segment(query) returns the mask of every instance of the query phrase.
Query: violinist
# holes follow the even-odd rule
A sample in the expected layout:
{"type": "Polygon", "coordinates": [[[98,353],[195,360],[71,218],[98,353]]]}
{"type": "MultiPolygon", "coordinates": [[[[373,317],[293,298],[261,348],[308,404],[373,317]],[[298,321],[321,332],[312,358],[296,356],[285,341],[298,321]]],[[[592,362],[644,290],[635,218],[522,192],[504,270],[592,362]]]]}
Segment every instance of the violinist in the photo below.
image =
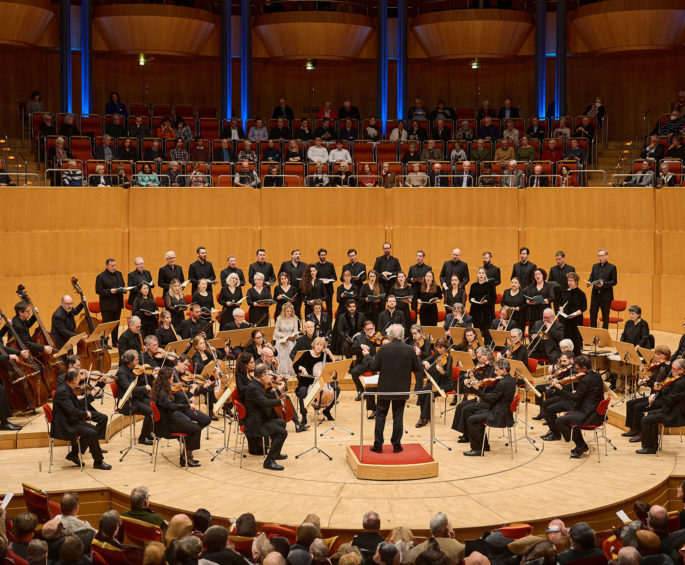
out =
{"type": "Polygon", "coordinates": [[[143,349],[143,335],[141,331],[142,323],[140,318],[136,316],[131,316],[128,320],[128,328],[120,335],[118,346],[120,356],[127,350],[134,350],[138,353],[139,359],[142,355],[143,349]]]}
{"type": "Polygon", "coordinates": [[[323,303],[319,298],[311,302],[311,306],[312,310],[310,314],[306,316],[306,321],[312,321],[315,325],[315,333],[317,337],[329,338],[331,333],[331,322],[328,313],[323,311],[323,303]]]}
{"type": "Polygon", "coordinates": [[[399,324],[403,326],[406,326],[404,313],[398,308],[396,295],[391,294],[387,297],[386,304],[386,309],[379,315],[379,329],[382,334],[385,334],[388,327],[393,324],[399,324]]]}
{"type": "Polygon", "coordinates": [[[76,439],[80,435],[81,450],[90,449],[94,462],[94,468],[101,470],[110,470],[112,466],[104,462],[103,453],[98,440],[98,433],[97,428],[88,422],[91,418],[92,414],[77,397],[74,391],[79,386],[79,370],[72,369],[67,372],[64,382],[58,384],[53,402],[53,423],[51,427],[51,437],[72,442],[72,447],[67,459],[80,467],[79,455],[76,439]]]}
{"type": "Polygon", "coordinates": [[[658,427],[660,423],[665,427],[678,427],[685,424],[685,377],[685,359],[680,358],[672,362],[671,376],[657,384],[653,387],[658,390],[661,398],[662,407],[651,411],[642,418],[641,426],[642,434],[642,448],[635,452],[639,454],[655,454],[658,447],[658,427]]]}
{"type": "MultiPolygon", "coordinates": [[[[371,320],[366,320],[363,325],[363,332],[355,336],[351,345],[350,352],[356,355],[354,365],[350,368],[349,372],[354,382],[357,393],[354,401],[361,401],[364,388],[360,378],[365,372],[370,371],[372,362],[379,344],[373,339],[376,334],[375,326],[371,320]]],[[[374,396],[368,396],[366,406],[367,411],[375,411],[375,400],[374,396]]]]}
{"type": "Polygon", "coordinates": [[[274,354],[275,350],[271,344],[266,342],[262,331],[258,329],[254,329],[251,333],[251,336],[246,345],[244,351],[250,353],[254,359],[261,359],[264,349],[270,349],[274,354]]]}
{"type": "Polygon", "coordinates": [[[172,314],[167,310],[163,310],[160,315],[160,325],[155,331],[155,335],[157,338],[159,345],[164,349],[170,342],[180,341],[180,337],[177,333],[176,330],[172,324],[172,314]]]}
{"type": "MultiPolygon", "coordinates": [[[[452,358],[448,351],[449,346],[446,338],[439,338],[435,344],[435,353],[427,359],[423,361],[423,367],[443,391],[451,390],[452,386],[452,358]]],[[[429,423],[432,415],[432,403],[430,397],[426,394],[418,395],[418,404],[420,407],[420,417],[416,425],[417,428],[423,427],[429,423]]],[[[432,384],[427,378],[425,381],[424,390],[431,390],[432,384]]],[[[434,390],[433,394],[434,396],[438,393],[434,390]]]]}
{"type": "Polygon", "coordinates": [[[452,429],[463,434],[458,440],[459,443],[469,443],[470,439],[470,432],[468,424],[469,417],[482,410],[487,410],[487,405],[478,401],[478,399],[469,399],[468,391],[475,392],[475,389],[469,385],[472,381],[490,379],[495,376],[493,364],[494,364],[494,356],[491,350],[487,347],[481,346],[475,352],[477,363],[476,367],[467,373],[467,375],[460,375],[460,389],[463,393],[463,400],[457,405],[452,425],[452,429]]]}
{"type": "Polygon", "coordinates": [[[348,358],[353,355],[352,348],[354,339],[356,335],[361,333],[363,329],[363,325],[366,320],[365,315],[357,311],[357,302],[351,298],[346,301],[346,311],[343,315],[339,317],[336,324],[336,328],[338,332],[338,342],[341,345],[340,350],[343,355],[348,358]]]}
{"type": "Polygon", "coordinates": [[[421,325],[428,326],[436,326],[438,321],[438,310],[437,303],[442,297],[442,289],[435,282],[435,278],[432,271],[427,271],[421,284],[417,302],[419,309],[419,316],[421,325]]]}
{"type": "Polygon", "coordinates": [[[619,341],[631,343],[637,347],[650,348],[650,332],[648,323],[641,317],[641,308],[636,305],[631,305],[628,309],[630,319],[625,323],[624,330],[619,341]]]}
{"type": "MultiPolygon", "coordinates": [[[[549,428],[548,432],[541,437],[545,441],[559,441],[561,438],[561,434],[556,423],[559,413],[569,412],[574,409],[575,405],[573,400],[562,395],[559,389],[549,384],[545,385],[538,385],[536,388],[544,394],[544,399],[541,399],[540,412],[538,416],[532,419],[547,421],[549,428]]],[[[577,372],[574,361],[575,359],[572,349],[562,353],[558,360],[553,373],[549,375],[550,383],[554,381],[559,381],[564,378],[574,376],[577,372]]],[[[569,393],[573,392],[575,384],[573,382],[562,385],[562,389],[569,393]]]]}
{"type": "Polygon", "coordinates": [[[156,436],[164,438],[169,437],[173,433],[182,433],[187,434],[186,441],[186,453],[181,455],[180,462],[181,467],[199,467],[200,463],[193,458],[193,452],[200,448],[201,436],[201,427],[186,415],[187,406],[186,402],[178,402],[175,393],[171,390],[174,383],[174,370],[170,367],[163,367],[156,376],[152,386],[152,396],[159,410],[161,419],[156,425],[160,428],[155,430],[156,436]]]}
{"type": "Polygon", "coordinates": [[[84,302],[79,303],[78,306],[74,306],[73,298],[69,295],[64,295],[61,300],[61,304],[52,315],[51,328],[51,334],[58,350],[70,339],[76,335],[75,328],[76,330],[75,316],[83,310],[84,306],[84,302]]]}
{"type": "MultiPolygon", "coordinates": [[[[420,363],[427,359],[432,353],[431,335],[424,335],[421,325],[417,324],[413,324],[410,329],[411,340],[410,344],[413,348],[417,356],[420,363]]],[[[422,390],[423,386],[423,372],[421,371],[415,375],[416,379],[415,384],[415,390],[422,390]]]]}
{"type": "Polygon", "coordinates": [[[472,359],[476,360],[477,356],[477,350],[483,346],[483,344],[479,338],[476,329],[472,327],[468,327],[464,332],[461,343],[457,344],[454,348],[458,351],[465,351],[471,354],[472,359]]]}
{"type": "MultiPolygon", "coordinates": [[[[247,390],[254,377],[254,371],[256,364],[254,357],[250,353],[244,352],[239,355],[236,362],[235,371],[235,376],[236,386],[240,403],[246,406],[247,390]]],[[[253,455],[264,455],[264,445],[262,441],[261,435],[252,435],[246,425],[245,429],[248,446],[248,452],[253,455]]],[[[246,420],[239,422],[245,426],[249,414],[246,414],[246,420]]]]}
{"type": "Polygon", "coordinates": [[[591,369],[591,359],[584,354],[575,359],[575,365],[577,372],[574,378],[579,378],[573,391],[564,390],[563,381],[553,381],[552,385],[559,390],[562,396],[574,402],[574,409],[556,420],[556,427],[554,427],[552,419],[548,417],[550,431],[561,434],[566,442],[573,440],[575,447],[571,452],[571,458],[578,459],[589,450],[580,429],[572,426],[601,424],[603,417],[597,413],[597,408],[604,396],[604,383],[599,373],[591,369]]]}
{"type": "Polygon", "coordinates": [[[135,298],[130,302],[132,306],[132,314],[140,318],[142,323],[141,333],[145,336],[153,335],[158,325],[157,317],[158,315],[158,309],[154,298],[151,293],[151,287],[146,283],[141,283],[138,288],[135,298]]]}
{"type": "Polygon", "coordinates": [[[415,290],[407,281],[407,277],[403,271],[399,271],[397,275],[397,280],[389,292],[396,297],[398,310],[400,310],[404,316],[405,323],[404,321],[405,334],[409,334],[411,323],[411,311],[415,298],[415,290]]]}
{"type": "Polygon", "coordinates": [[[452,305],[451,312],[447,314],[443,325],[446,333],[449,334],[449,328],[454,327],[473,327],[473,321],[471,316],[465,313],[463,304],[458,302],[452,305]]]}
{"type": "Polygon", "coordinates": [[[263,464],[264,468],[270,470],[283,470],[284,467],[276,462],[287,459],[287,455],[280,453],[287,437],[286,422],[277,413],[274,409],[281,405],[281,400],[271,384],[271,378],[268,373],[268,369],[262,362],[254,368],[254,379],[249,383],[246,393],[246,407],[247,415],[245,428],[252,436],[269,438],[270,447],[263,464]]]}
{"type": "Polygon", "coordinates": [[[212,384],[209,380],[202,382],[196,381],[196,375],[188,373],[191,362],[189,358],[185,355],[180,355],[175,362],[173,374],[173,382],[175,385],[173,389],[175,401],[180,404],[184,405],[183,412],[188,418],[199,425],[202,429],[208,426],[211,421],[211,416],[203,413],[199,410],[199,401],[195,402],[195,398],[212,392],[212,384]]]}
{"type": "MultiPolygon", "coordinates": [[[[211,346],[204,337],[196,337],[194,340],[195,352],[192,358],[193,368],[195,374],[201,374],[205,367],[214,360],[215,355],[218,359],[220,354],[223,357],[224,352],[220,350],[214,352],[214,356],[212,355],[211,346]]],[[[215,398],[214,397],[213,386],[215,382],[217,370],[216,367],[213,375],[207,378],[207,382],[201,390],[201,394],[205,395],[205,400],[208,410],[208,415],[213,422],[219,420],[214,414],[213,407],[215,398]]]]}
{"type": "MultiPolygon", "coordinates": [[[[12,408],[8,401],[7,394],[4,383],[0,379],[0,430],[7,431],[19,431],[21,427],[10,422],[9,418],[12,414],[12,408]]],[[[15,362],[19,361],[20,356],[24,359],[28,359],[29,355],[29,350],[20,351],[5,347],[0,338],[0,364],[7,364],[11,361],[15,362]]]]}
{"type": "Polygon", "coordinates": [[[210,328],[205,329],[207,325],[207,321],[203,320],[201,308],[199,304],[191,304],[189,308],[190,317],[181,323],[179,333],[182,339],[192,339],[199,335],[206,337],[205,332],[209,332],[210,328]]]}
{"type": "Polygon", "coordinates": [[[173,360],[176,356],[175,354],[162,350],[159,346],[159,342],[157,336],[151,335],[144,338],[144,350],[141,359],[141,365],[148,365],[153,369],[166,365],[173,366],[173,360]]]}
{"type": "Polygon", "coordinates": [[[545,308],[542,319],[534,323],[529,331],[530,338],[529,351],[529,356],[538,359],[545,358],[552,362],[556,361],[560,354],[559,342],[563,339],[563,327],[561,323],[553,320],[555,316],[552,308],[545,308]]]}
{"type": "MultiPolygon", "coordinates": [[[[187,309],[188,305],[179,279],[174,279],[170,281],[168,291],[165,289],[164,298],[165,306],[166,310],[170,312],[172,317],[172,323],[177,332],[180,332],[180,328],[181,324],[184,320],[184,313],[187,309]]],[[[162,286],[161,280],[159,285],[162,286]]]]}
{"type": "MultiPolygon", "coordinates": [[[[680,339],[678,346],[673,355],[671,359],[671,362],[675,361],[678,357],[685,357],[685,334],[683,334],[680,339]]],[[[682,324],[683,328],[685,328],[685,318],[682,324]]]]}
{"type": "Polygon", "coordinates": [[[135,414],[145,416],[139,437],[138,442],[145,445],[153,445],[152,432],[153,428],[152,413],[150,406],[150,393],[151,387],[147,382],[147,377],[144,373],[140,375],[136,375],[133,370],[138,365],[138,353],[134,350],[127,350],[119,357],[119,366],[115,378],[119,393],[119,397],[123,396],[128,389],[132,382],[136,382],[132,395],[123,406],[116,406],[123,415],[129,415],[131,411],[135,414]]]}
{"type": "MultiPolygon", "coordinates": [[[[201,312],[201,320],[205,327],[212,318],[212,313],[215,308],[214,298],[209,288],[209,280],[204,278],[198,281],[197,285],[197,289],[192,296],[192,303],[200,306],[201,312]]],[[[213,337],[213,325],[210,325],[205,331],[208,338],[213,337]]]]}
{"type": "MultiPolygon", "coordinates": [[[[309,387],[319,375],[324,362],[332,362],[333,358],[330,353],[326,348],[326,340],[323,338],[316,338],[312,341],[310,350],[304,352],[300,358],[292,365],[297,375],[298,383],[296,394],[299,400],[299,405],[302,423],[306,425],[307,421],[307,410],[304,404],[304,398],[306,397],[309,387]]],[[[322,411],[325,417],[330,421],[334,420],[331,411],[332,405],[330,405],[322,411]]],[[[338,383],[333,383],[334,389],[338,383]]]]}
{"type": "Polygon", "coordinates": [[[655,384],[661,382],[671,374],[671,365],[670,361],[671,351],[667,346],[660,345],[655,348],[655,354],[649,366],[645,365],[640,367],[636,389],[636,393],[641,386],[650,387],[650,393],[648,397],[642,396],[631,399],[626,404],[626,417],[625,424],[628,429],[622,436],[632,438],[628,441],[635,443],[642,440],[641,427],[641,422],[645,412],[663,408],[662,397],[655,388],[655,384]]]}
{"type": "MultiPolygon", "coordinates": [[[[570,371],[566,371],[558,374],[557,376],[566,376],[575,370],[573,362],[575,357],[573,353],[573,341],[566,339],[562,339],[559,344],[561,353],[556,362],[548,364],[547,371],[548,383],[540,384],[535,387],[542,396],[535,395],[535,404],[542,407],[544,400],[558,394],[558,390],[549,384],[553,375],[569,366],[571,367],[570,371]],[[571,365],[566,364],[562,366],[562,358],[571,359],[571,365]]],[[[544,413],[541,409],[538,416],[531,418],[534,420],[544,420],[544,413]]]]}
{"type": "Polygon", "coordinates": [[[520,361],[526,365],[528,362],[528,352],[523,340],[523,334],[522,330],[518,328],[515,328],[510,331],[510,339],[511,345],[502,353],[503,357],[520,361]]]}
{"type": "Polygon", "coordinates": [[[468,417],[467,426],[469,431],[470,451],[463,452],[465,456],[483,456],[482,450],[489,451],[489,445],[486,438],[483,447],[485,425],[502,428],[514,425],[514,419],[510,407],[516,392],[516,380],[509,374],[510,366],[508,361],[501,359],[494,363],[494,372],[497,383],[483,391],[478,381],[474,385],[476,394],[479,400],[478,404],[485,405],[485,409],[480,409],[468,417]]]}
{"type": "MultiPolygon", "coordinates": [[[[31,339],[30,328],[36,321],[36,317],[32,311],[30,306],[27,302],[21,301],[14,305],[15,315],[12,319],[12,325],[22,343],[27,347],[29,351],[38,352],[52,353],[53,349],[49,345],[44,346],[34,342],[31,339]]],[[[0,329],[0,337],[6,335],[10,329],[6,326],[0,329]]]]}
{"type": "Polygon", "coordinates": [[[95,425],[96,435],[96,439],[101,440],[105,440],[108,417],[93,407],[93,402],[101,397],[107,376],[91,376],[90,372],[82,370],[81,365],[81,358],[77,355],[68,355],[66,359],[67,367],[67,371],[65,374],[58,376],[58,383],[66,382],[68,373],[73,370],[79,372],[79,383],[77,387],[74,391],[82,407],[91,413],[90,419],[95,425]]]}
{"type": "Polygon", "coordinates": [[[564,337],[573,341],[574,345],[574,354],[579,355],[582,350],[582,337],[579,332],[578,327],[583,325],[583,314],[587,309],[587,298],[584,292],[578,288],[579,276],[576,272],[572,272],[567,275],[567,282],[568,288],[561,292],[558,303],[559,318],[564,326],[564,337]]]}
{"type": "MultiPolygon", "coordinates": [[[[284,407],[289,404],[292,409],[292,419],[297,433],[303,432],[309,429],[309,425],[303,425],[300,420],[299,416],[287,394],[287,379],[279,370],[279,365],[272,350],[267,348],[262,348],[261,362],[266,366],[270,375],[273,379],[273,383],[283,401],[284,407]]],[[[286,418],[285,414],[283,417],[286,418]]]]}
{"type": "Polygon", "coordinates": [[[277,347],[277,360],[281,374],[290,375],[294,375],[292,368],[292,362],[289,356],[295,345],[296,340],[300,331],[300,321],[295,315],[295,309],[293,303],[287,303],[282,308],[280,314],[276,319],[273,337],[277,347]]]}
{"type": "Polygon", "coordinates": [[[222,306],[220,330],[223,331],[229,329],[228,327],[233,321],[232,313],[237,309],[242,298],[242,290],[240,284],[240,280],[236,272],[228,274],[224,285],[223,285],[218,298],[218,303],[222,306]]]}

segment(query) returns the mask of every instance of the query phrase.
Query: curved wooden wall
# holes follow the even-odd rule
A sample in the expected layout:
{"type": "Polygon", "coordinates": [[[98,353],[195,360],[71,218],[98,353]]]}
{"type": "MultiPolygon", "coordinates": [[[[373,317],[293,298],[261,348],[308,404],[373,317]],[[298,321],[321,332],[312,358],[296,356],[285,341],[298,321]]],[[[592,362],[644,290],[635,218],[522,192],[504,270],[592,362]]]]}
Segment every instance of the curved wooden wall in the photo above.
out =
{"type": "Polygon", "coordinates": [[[364,15],[333,12],[305,12],[284,12],[257,16],[253,24],[253,29],[271,58],[288,59],[327,59],[340,60],[357,58],[375,27],[373,19],[364,15]]]}
{"type": "Polygon", "coordinates": [[[647,2],[640,0],[609,0],[604,2],[582,6],[573,12],[572,21],[573,28],[579,34],[588,50],[593,52],[644,51],[679,47],[685,45],[685,6],[681,0],[651,0],[647,2]]]}
{"type": "Polygon", "coordinates": [[[39,0],[29,3],[19,1],[3,0],[0,5],[0,44],[19,46],[30,46],[38,44],[43,33],[54,16],[49,0],[39,0]]]}
{"type": "Polygon", "coordinates": [[[427,56],[432,59],[458,59],[475,57],[492,58],[504,58],[516,56],[534,27],[531,13],[509,10],[484,9],[482,10],[462,10],[444,11],[422,14],[412,19],[411,29],[427,56]]]}
{"type": "Polygon", "coordinates": [[[554,253],[561,248],[582,277],[587,277],[599,247],[610,250],[610,261],[618,265],[619,280],[615,297],[641,306],[652,328],[680,333],[682,318],[682,290],[685,286],[685,265],[681,259],[685,241],[682,212],[685,207],[685,193],[680,189],[659,190],[594,188],[518,190],[514,189],[326,189],[293,188],[289,189],[136,189],[128,191],[91,188],[4,188],[0,193],[0,248],[4,250],[0,266],[0,307],[8,312],[16,301],[16,286],[23,283],[47,319],[58,304],[60,295],[70,291],[70,276],[78,274],[87,297],[94,299],[94,277],[104,269],[104,260],[110,256],[117,258],[121,272],[132,271],[133,258],[142,255],[155,278],[166,251],[173,248],[184,270],[195,258],[195,247],[205,245],[217,272],[224,267],[228,254],[237,254],[240,266],[246,270],[258,246],[267,249],[267,259],[277,266],[289,257],[292,248],[300,247],[304,259],[315,260],[317,247],[327,247],[330,259],[339,269],[347,260],[347,248],[357,247],[360,259],[370,267],[387,239],[406,270],[414,262],[417,248],[427,252],[427,262],[438,271],[455,246],[460,246],[474,278],[483,251],[490,250],[506,281],[521,245],[531,247],[531,260],[548,270],[554,263],[554,253]]]}

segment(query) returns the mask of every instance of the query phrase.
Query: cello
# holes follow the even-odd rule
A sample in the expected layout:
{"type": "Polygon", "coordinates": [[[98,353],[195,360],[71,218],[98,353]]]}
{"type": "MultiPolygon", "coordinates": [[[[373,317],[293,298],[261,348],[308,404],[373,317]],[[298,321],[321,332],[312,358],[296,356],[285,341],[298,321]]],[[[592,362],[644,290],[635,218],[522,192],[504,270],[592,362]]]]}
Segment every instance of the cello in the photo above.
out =
{"type": "MultiPolygon", "coordinates": [[[[30,306],[38,323],[38,327],[34,333],[31,341],[43,346],[50,346],[54,351],[58,350],[51,335],[47,330],[42,321],[39,315],[38,310],[34,305],[26,290],[24,285],[19,284],[16,292],[22,301],[27,302],[30,306]]],[[[46,387],[51,392],[57,388],[57,378],[63,371],[62,363],[52,355],[44,352],[31,352],[42,362],[44,369],[43,376],[46,387]]]]}
{"type": "MultiPolygon", "coordinates": [[[[111,367],[111,358],[109,353],[104,347],[102,341],[99,343],[94,343],[79,342],[78,347],[78,353],[82,360],[83,366],[95,367],[102,373],[108,373],[111,367]]],[[[83,311],[85,316],[84,320],[80,322],[76,329],[76,333],[87,333],[92,336],[96,326],[101,322],[92,318],[82,290],[78,283],[78,277],[74,275],[71,279],[73,288],[78,294],[84,307],[83,311]]]]}
{"type": "MultiPolygon", "coordinates": [[[[19,361],[10,363],[12,367],[17,373],[17,377],[12,384],[21,383],[22,389],[27,402],[24,408],[28,407],[30,411],[35,411],[36,406],[41,405],[48,400],[49,394],[43,380],[41,367],[37,360],[30,356],[28,360],[19,359],[19,361]]],[[[23,350],[27,349],[17,334],[11,321],[7,317],[1,309],[0,316],[4,321],[18,349],[23,350]]]]}

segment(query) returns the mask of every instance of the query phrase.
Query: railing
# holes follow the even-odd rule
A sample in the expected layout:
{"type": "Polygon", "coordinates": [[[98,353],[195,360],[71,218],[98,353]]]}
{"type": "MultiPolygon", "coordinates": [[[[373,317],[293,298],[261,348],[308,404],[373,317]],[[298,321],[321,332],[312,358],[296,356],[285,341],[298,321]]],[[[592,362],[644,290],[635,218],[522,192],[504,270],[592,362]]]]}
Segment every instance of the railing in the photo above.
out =
{"type": "MultiPolygon", "coordinates": [[[[153,186],[153,187],[162,186],[169,186],[170,180],[169,175],[156,174],[156,177],[159,183],[159,184],[153,186]],[[166,179],[166,182],[163,180],[166,179]]],[[[148,173],[137,173],[132,176],[132,186],[139,187],[149,186],[147,185],[142,185],[137,183],[139,177],[144,176],[152,176],[148,173]]]]}
{"type": "MultiPolygon", "coordinates": [[[[14,178],[17,180],[13,183],[6,185],[8,186],[35,186],[40,185],[40,176],[36,173],[20,172],[14,172],[0,171],[0,179],[4,176],[9,177],[10,181],[14,178]],[[20,185],[20,183],[23,179],[23,181],[20,185]]],[[[0,184],[0,186],[5,186],[4,184],[0,184]]]]}
{"type": "MultiPolygon", "coordinates": [[[[383,186],[383,178],[381,175],[373,174],[362,174],[360,175],[350,175],[350,186],[355,186],[360,187],[365,186],[358,183],[360,178],[369,178],[376,179],[376,182],[374,186],[383,186]],[[357,181],[357,184],[354,184],[354,181],[357,181]]],[[[332,175],[333,183],[335,183],[335,176],[337,175],[332,175]]],[[[335,186],[335,184],[332,185],[335,186]]]]}
{"type": "Polygon", "coordinates": [[[200,187],[207,187],[212,186],[212,179],[211,175],[205,174],[196,175],[188,174],[178,175],[179,180],[183,178],[184,186],[190,187],[192,182],[199,182],[202,183],[196,186],[200,187]]]}
{"type": "MultiPolygon", "coordinates": [[[[611,179],[611,186],[623,186],[623,182],[628,182],[629,177],[630,178],[639,176],[639,173],[613,173],[611,179]]],[[[631,184],[627,186],[638,186],[646,188],[654,188],[654,184],[652,183],[648,185],[643,185],[631,184]]],[[[651,179],[656,180],[655,176],[651,179]]]]}
{"type": "Polygon", "coordinates": [[[281,174],[275,175],[271,174],[269,175],[264,175],[263,186],[267,178],[283,179],[282,185],[278,186],[274,185],[274,187],[285,187],[289,186],[286,179],[295,179],[295,184],[290,186],[299,186],[301,179],[298,175],[293,175],[281,174]]]}
{"type": "MultiPolygon", "coordinates": [[[[497,8],[498,3],[494,0],[434,0],[422,1],[420,0],[409,4],[410,15],[417,15],[423,13],[450,10],[497,8]]],[[[546,1],[544,0],[511,0],[505,9],[531,12],[535,10],[537,1],[546,1]]],[[[568,2],[568,10],[572,10],[587,2],[587,0],[572,0],[568,2]]],[[[556,11],[556,0],[547,0],[547,11],[556,11]]]]}

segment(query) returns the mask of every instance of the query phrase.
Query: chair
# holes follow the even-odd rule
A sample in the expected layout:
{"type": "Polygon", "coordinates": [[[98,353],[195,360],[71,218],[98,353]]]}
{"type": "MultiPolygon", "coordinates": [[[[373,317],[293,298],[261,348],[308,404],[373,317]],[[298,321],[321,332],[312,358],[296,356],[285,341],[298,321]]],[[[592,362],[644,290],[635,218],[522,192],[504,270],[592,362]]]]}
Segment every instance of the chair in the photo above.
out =
{"type": "Polygon", "coordinates": [[[447,404],[447,400],[449,396],[453,395],[457,395],[459,377],[460,375],[460,367],[456,366],[452,366],[452,378],[453,386],[451,390],[444,391],[446,395],[444,399],[444,408],[441,414],[443,417],[443,423],[446,424],[446,414],[456,408],[448,408],[447,404]]]}
{"type": "Polygon", "coordinates": [[[120,549],[108,543],[93,539],[92,544],[93,556],[97,555],[107,565],[134,565],[142,562],[143,557],[141,548],[134,548],[120,549]]]}
{"type": "Polygon", "coordinates": [[[111,382],[109,383],[113,398],[114,402],[114,410],[110,417],[110,423],[107,428],[107,434],[106,441],[109,441],[110,437],[109,434],[110,426],[112,425],[113,419],[115,415],[120,415],[122,418],[122,424],[120,428],[120,434],[123,438],[123,419],[125,416],[120,411],[118,406],[119,396],[119,391],[118,386],[116,382],[111,382]]]}
{"type": "Polygon", "coordinates": [[[38,519],[39,523],[45,523],[61,513],[61,509],[60,504],[49,500],[49,494],[27,483],[22,483],[23,493],[23,499],[28,511],[34,514],[38,519]]]}
{"type": "Polygon", "coordinates": [[[515,523],[499,528],[500,533],[505,537],[513,539],[518,539],[522,538],[531,534],[532,530],[532,526],[529,524],[519,523],[515,523]]]}
{"type": "MultiPolygon", "coordinates": [[[[239,424],[236,431],[236,435],[233,459],[235,459],[237,452],[238,440],[240,436],[241,441],[240,458],[240,466],[242,469],[242,463],[245,439],[244,424],[239,424]]],[[[233,400],[233,404],[236,411],[236,416],[239,422],[245,419],[246,415],[246,410],[243,404],[236,398],[233,400]]]]}
{"type": "MultiPolygon", "coordinates": [[[[512,426],[504,426],[508,434],[508,445],[510,446],[511,454],[511,459],[513,460],[515,450],[517,451],[515,444],[516,442],[516,427],[517,419],[516,414],[521,397],[520,393],[516,395],[510,405],[510,410],[514,419],[512,426]],[[513,431],[513,442],[512,439],[512,429],[513,431]]],[[[484,423],[485,427],[485,431],[481,448],[481,455],[484,455],[484,450],[486,439],[488,439],[490,427],[487,423],[484,423]]]]}
{"type": "Polygon", "coordinates": [[[255,538],[233,535],[229,535],[229,540],[233,545],[234,551],[238,553],[247,559],[252,559],[252,544],[255,538]]]}
{"type": "MultiPolygon", "coordinates": [[[[44,416],[46,421],[49,440],[49,466],[48,473],[51,473],[51,469],[53,462],[54,439],[52,430],[53,416],[52,408],[47,403],[43,405],[44,416]]],[[[80,442],[81,436],[77,434],[76,439],[81,473],[84,471],[84,467],[82,459],[81,445],[80,442]]]]}
{"type": "MultiPolygon", "coordinates": [[[[617,314],[626,310],[627,306],[627,301],[623,300],[612,300],[610,307],[610,311],[616,312],[617,314]]],[[[619,339],[619,323],[624,322],[624,318],[617,316],[609,316],[609,324],[616,324],[616,338],[619,339]]],[[[602,323],[604,320],[602,317],[601,319],[602,323]]]]}
{"type": "MultiPolygon", "coordinates": [[[[161,415],[155,402],[150,402],[150,407],[152,411],[153,425],[153,439],[154,443],[153,448],[154,457],[153,468],[153,472],[156,472],[156,467],[159,448],[159,442],[163,438],[156,433],[155,426],[161,421],[161,415]]],[[[187,434],[179,432],[171,432],[166,439],[175,438],[179,440],[180,455],[185,461],[187,457],[186,442],[187,434]]],[[[188,465],[185,465],[186,470],[189,470],[188,465]]]]}
{"type": "Polygon", "coordinates": [[[269,538],[279,536],[286,538],[291,545],[295,543],[297,537],[297,533],[294,529],[284,526],[273,524],[264,524],[260,529],[260,531],[266,534],[269,538]]]}
{"type": "Polygon", "coordinates": [[[607,444],[611,444],[614,450],[618,449],[609,440],[606,434],[606,424],[608,408],[612,398],[609,395],[600,402],[597,408],[597,412],[602,418],[601,424],[589,425],[572,426],[572,434],[573,432],[573,428],[577,428],[583,431],[592,431],[594,435],[593,441],[597,441],[597,452],[598,462],[600,462],[599,445],[599,439],[604,437],[605,449],[605,456],[609,455],[608,454],[607,444]],[[598,434],[598,430],[601,430],[601,434],[598,434]]]}
{"type": "Polygon", "coordinates": [[[148,542],[162,542],[162,531],[160,527],[140,520],[121,515],[124,540],[128,539],[137,545],[144,546],[148,542]]]}

